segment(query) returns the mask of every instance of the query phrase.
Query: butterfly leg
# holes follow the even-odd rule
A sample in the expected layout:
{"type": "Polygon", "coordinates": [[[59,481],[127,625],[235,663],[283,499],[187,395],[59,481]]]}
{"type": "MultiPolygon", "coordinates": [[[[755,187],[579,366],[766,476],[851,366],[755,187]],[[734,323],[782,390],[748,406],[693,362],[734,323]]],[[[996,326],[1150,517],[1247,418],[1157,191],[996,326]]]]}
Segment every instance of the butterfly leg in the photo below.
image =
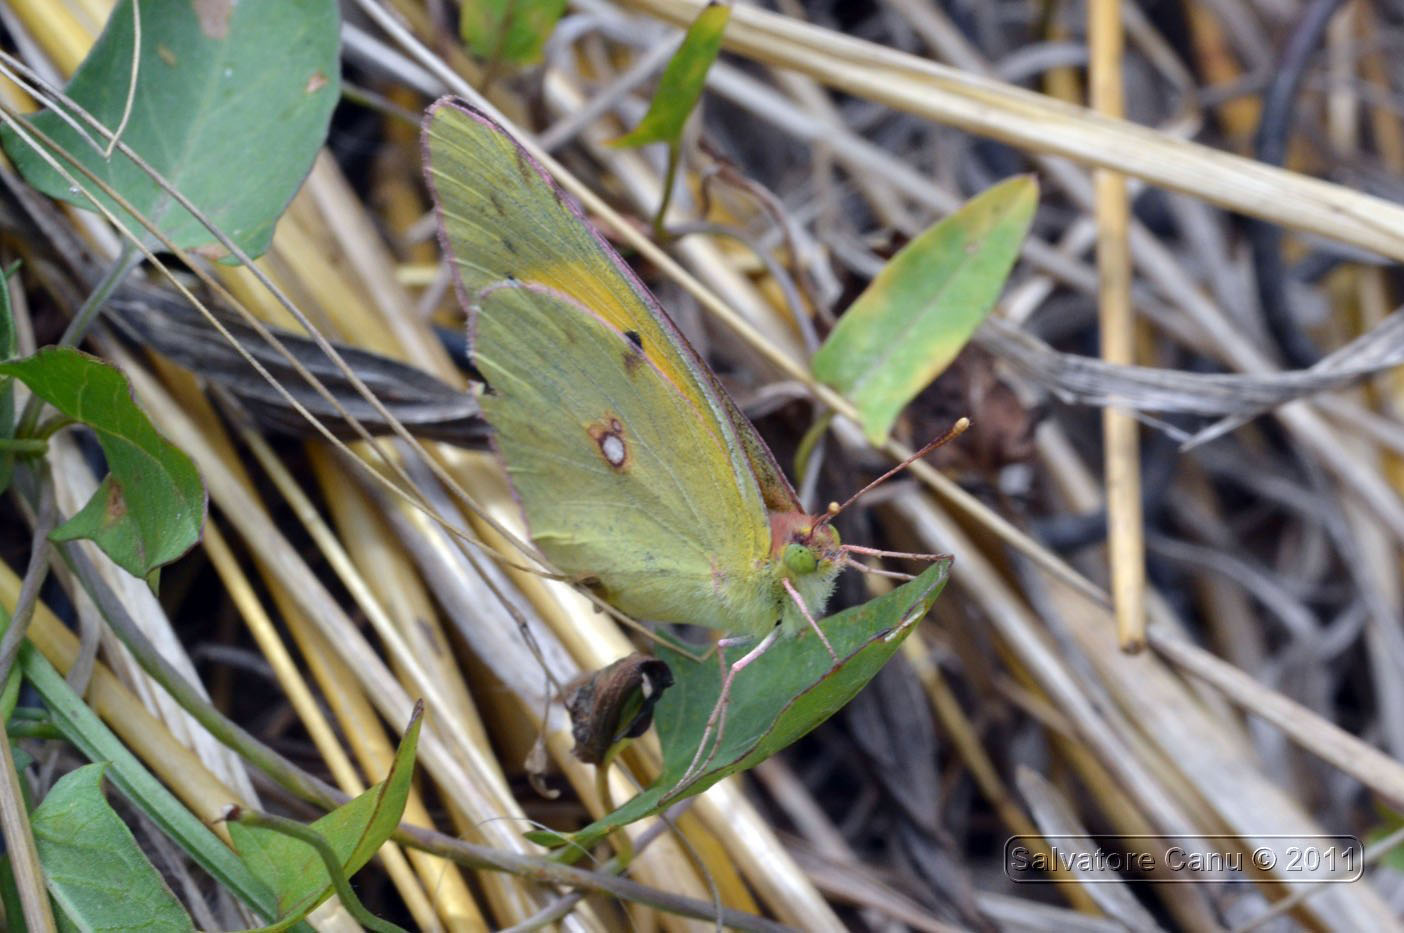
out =
{"type": "Polygon", "coordinates": [[[786,591],[797,606],[812,629],[826,648],[832,659],[835,667],[839,665],[839,658],[827,637],[809,611],[803,599],[789,579],[783,579],[783,585],[786,591]]]}
{"type": "Polygon", "coordinates": [[[915,579],[914,575],[901,572],[886,570],[864,563],[849,556],[845,555],[843,566],[853,568],[865,573],[869,573],[888,578],[909,581],[915,579]]]}
{"type": "Polygon", "coordinates": [[[918,560],[934,561],[953,560],[953,554],[926,554],[890,551],[849,544],[841,544],[841,551],[880,557],[897,557],[918,560]]]}
{"type": "Polygon", "coordinates": [[[686,787],[711,761],[720,747],[724,733],[726,709],[732,684],[737,674],[764,654],[777,641],[782,629],[777,625],[763,640],[727,669],[723,648],[748,640],[743,638],[719,640],[717,654],[724,671],[719,697],[708,719],[696,753],[692,761],[675,786],[674,792],[686,787]],[[703,754],[708,751],[709,744],[711,748],[704,759],[703,754]]]}

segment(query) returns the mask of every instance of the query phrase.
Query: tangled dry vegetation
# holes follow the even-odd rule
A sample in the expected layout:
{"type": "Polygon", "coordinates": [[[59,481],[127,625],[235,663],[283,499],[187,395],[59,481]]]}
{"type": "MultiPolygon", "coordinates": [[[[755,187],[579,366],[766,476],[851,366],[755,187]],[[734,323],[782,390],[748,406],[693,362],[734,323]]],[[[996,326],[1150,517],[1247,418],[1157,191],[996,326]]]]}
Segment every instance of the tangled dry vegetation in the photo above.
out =
{"type": "MultiPolygon", "coordinates": [[[[371,909],[421,927],[492,928],[554,918],[572,930],[706,926],[711,904],[800,929],[1394,927],[1404,892],[1389,852],[1404,801],[1404,599],[1398,579],[1404,504],[1396,262],[1404,257],[1404,122],[1399,97],[1404,11],[1389,3],[1204,0],[1122,5],[1126,47],[1089,41],[1083,5],[876,0],[738,7],[684,149],[683,184],[665,225],[678,236],[664,252],[643,233],[657,204],[662,156],[605,145],[638,119],[676,33],[698,10],[689,0],[575,0],[537,69],[488,76],[456,46],[453,5],[437,0],[345,3],[346,90],[329,142],[260,264],[330,339],[397,357],[460,387],[466,379],[429,325],[458,330],[462,317],[441,265],[420,173],[416,115],[437,95],[479,89],[568,169],[572,188],[650,283],[787,465],[818,410],[843,405],[806,375],[813,343],[899,246],[968,197],[1017,172],[1036,172],[1043,194],[1033,232],[991,324],[904,416],[899,437],[917,443],[967,414],[973,431],[847,518],[845,541],[956,555],[951,585],[902,653],[852,706],[784,754],[719,786],[643,834],[630,877],[646,888],[572,889],[394,847],[358,880],[371,909]],[[1088,834],[1236,834],[1244,851],[1271,835],[1351,834],[1371,842],[1362,881],[1308,886],[1275,869],[1231,885],[1213,874],[1104,883],[1012,884],[1004,870],[1008,838],[1088,834]],[[1127,122],[1084,108],[1090,77],[1124,82],[1127,122]],[[1146,651],[1122,652],[1110,592],[1118,593],[1125,640],[1144,605],[1146,651]],[[1102,428],[1105,405],[1139,412],[1138,431],[1102,428]]],[[[507,853],[540,854],[522,835],[534,822],[565,829],[599,815],[592,770],[574,760],[560,707],[545,721],[548,799],[526,777],[550,689],[541,658],[559,684],[631,650],[622,629],[565,588],[460,552],[434,521],[346,465],[365,448],[258,431],[221,385],[103,332],[89,346],[124,367],[160,430],[195,459],[211,492],[204,543],[165,575],[159,603],[138,585],[120,590],[127,607],[243,727],[349,793],[382,775],[413,697],[427,700],[419,788],[405,819],[507,853]],[[529,621],[542,657],[529,650],[499,594],[529,621]]],[[[233,795],[309,817],[310,810],[215,743],[106,640],[89,700],[198,814],[213,815],[233,795]],[[165,766],[180,741],[193,743],[204,765],[165,766]],[[116,703],[115,676],[148,706],[116,703]]],[[[46,238],[8,247],[27,258],[24,309],[41,344],[73,309],[43,271],[79,242],[101,263],[112,236],[70,212],[46,238]]],[[[73,0],[63,18],[15,2],[0,20],[29,64],[63,74],[93,35],[104,4],[73,0]]],[[[839,419],[811,484],[812,503],[843,497],[893,462],[839,419]]],[[[520,522],[496,463],[484,452],[426,440],[436,460],[501,523],[520,522]]],[[[499,544],[402,446],[392,446],[441,518],[499,544]]],[[[245,270],[218,270],[249,312],[286,328],[289,318],[245,270]]],[[[59,493],[78,503],[91,479],[73,447],[59,493]]],[[[21,574],[29,531],[9,522],[5,560],[21,574]]],[[[647,738],[624,761],[646,783],[657,754],[647,738]]],[[[877,584],[849,574],[838,598],[856,604],[877,584]]],[[[238,924],[222,897],[209,895],[211,925],[238,924]]],[[[198,903],[211,884],[173,887],[198,903]]]]}

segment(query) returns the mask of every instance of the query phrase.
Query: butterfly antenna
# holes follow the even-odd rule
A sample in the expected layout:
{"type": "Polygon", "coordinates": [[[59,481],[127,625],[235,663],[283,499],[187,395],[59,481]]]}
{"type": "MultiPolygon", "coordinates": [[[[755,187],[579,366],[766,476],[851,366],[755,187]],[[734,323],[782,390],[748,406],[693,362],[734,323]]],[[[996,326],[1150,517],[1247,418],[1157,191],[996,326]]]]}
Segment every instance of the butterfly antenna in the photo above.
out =
{"type": "Polygon", "coordinates": [[[944,433],[937,437],[852,495],[843,504],[831,503],[825,514],[816,524],[821,525],[828,523],[864,495],[933,450],[951,441],[966,431],[970,426],[970,419],[962,416],[944,433]]]}

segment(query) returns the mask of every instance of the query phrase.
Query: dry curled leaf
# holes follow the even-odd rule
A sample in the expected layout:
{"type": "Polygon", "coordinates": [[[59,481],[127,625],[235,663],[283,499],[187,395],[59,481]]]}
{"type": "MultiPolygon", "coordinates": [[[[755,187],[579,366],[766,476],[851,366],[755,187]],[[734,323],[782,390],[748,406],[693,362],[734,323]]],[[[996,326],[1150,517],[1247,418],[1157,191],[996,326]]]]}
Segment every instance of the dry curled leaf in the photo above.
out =
{"type": "Polygon", "coordinates": [[[572,720],[572,733],[576,743],[572,753],[584,763],[599,764],[613,745],[622,740],[641,736],[651,725],[655,705],[664,692],[673,682],[672,670],[662,660],[638,653],[634,653],[572,683],[564,690],[564,701],[572,720]]]}

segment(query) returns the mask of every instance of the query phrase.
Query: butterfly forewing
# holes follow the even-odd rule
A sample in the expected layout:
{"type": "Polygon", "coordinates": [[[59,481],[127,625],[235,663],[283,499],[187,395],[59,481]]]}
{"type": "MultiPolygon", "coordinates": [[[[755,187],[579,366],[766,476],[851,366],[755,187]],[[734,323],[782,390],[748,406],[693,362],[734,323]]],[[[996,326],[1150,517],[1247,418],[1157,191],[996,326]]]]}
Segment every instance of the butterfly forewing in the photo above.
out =
{"type": "Polygon", "coordinates": [[[427,174],[439,211],[445,248],[456,271],[465,303],[471,305],[480,289],[509,278],[546,285],[573,298],[620,331],[634,335],[634,340],[684,395],[700,407],[714,409],[718,418],[725,417],[713,393],[710,377],[642,284],[541,168],[500,126],[484,115],[447,98],[432,106],[426,119],[427,174]]]}
{"type": "Polygon", "coordinates": [[[631,333],[645,353],[685,396],[723,422],[738,458],[735,468],[758,484],[768,507],[776,512],[799,509],[796,496],[768,449],[636,276],[536,162],[491,118],[455,100],[443,99],[430,108],[425,124],[428,176],[439,209],[445,248],[455,268],[465,302],[470,303],[481,288],[509,278],[544,284],[576,299],[622,332],[631,333]]]}

